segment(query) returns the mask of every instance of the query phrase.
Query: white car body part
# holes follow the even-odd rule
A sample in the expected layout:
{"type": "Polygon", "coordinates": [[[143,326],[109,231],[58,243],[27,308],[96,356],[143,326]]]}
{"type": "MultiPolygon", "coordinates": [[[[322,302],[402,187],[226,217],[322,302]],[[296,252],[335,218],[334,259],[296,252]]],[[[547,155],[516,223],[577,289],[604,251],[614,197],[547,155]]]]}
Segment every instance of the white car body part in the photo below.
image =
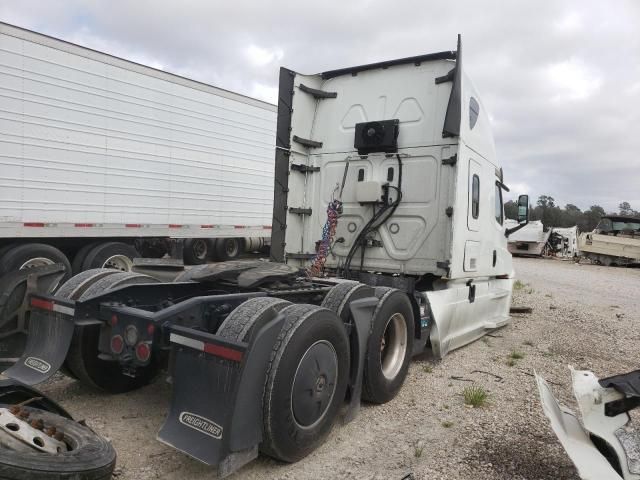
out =
{"type": "Polygon", "coordinates": [[[612,388],[604,388],[600,385],[597,377],[590,371],[576,370],[569,366],[571,371],[573,391],[581,413],[582,423],[573,411],[559,404],[546,381],[540,375],[535,374],[543,410],[560,442],[578,470],[580,477],[584,480],[640,480],[640,431],[635,429],[627,412],[611,417],[605,416],[605,404],[624,398],[623,394],[612,388]],[[618,462],[622,477],[615,469],[592,440],[592,435],[601,439],[609,446],[608,455],[614,455],[618,462]]]}

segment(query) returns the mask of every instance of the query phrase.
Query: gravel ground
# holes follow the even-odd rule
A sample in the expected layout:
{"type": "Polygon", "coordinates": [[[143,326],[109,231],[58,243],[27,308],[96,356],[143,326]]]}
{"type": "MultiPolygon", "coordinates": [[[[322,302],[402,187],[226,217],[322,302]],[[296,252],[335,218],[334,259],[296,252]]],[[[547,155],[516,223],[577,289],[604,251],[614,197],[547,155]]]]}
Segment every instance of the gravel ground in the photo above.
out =
{"type": "MultiPolygon", "coordinates": [[[[520,288],[514,292],[514,305],[533,307],[533,314],[514,316],[511,324],[437,362],[424,358],[414,360],[404,387],[396,399],[383,406],[364,405],[356,420],[346,425],[336,425],[326,444],[297,464],[284,465],[263,456],[232,476],[231,480],[320,479],[400,479],[411,472],[414,479],[528,479],[579,479],[574,468],[550,429],[539,404],[533,373],[534,369],[551,383],[557,397],[572,406],[568,365],[593,370],[599,377],[638,369],[639,314],[636,299],[640,290],[640,269],[624,269],[541,259],[514,259],[520,288]],[[469,408],[463,404],[462,391],[468,385],[480,385],[489,392],[488,404],[480,408],[469,408]],[[509,361],[513,351],[522,354],[522,358],[509,361]]],[[[209,468],[157,442],[155,436],[167,410],[169,388],[162,379],[140,391],[118,396],[102,396],[60,375],[42,388],[79,418],[85,418],[94,429],[111,439],[118,453],[117,479],[122,480],[216,478],[209,468]]]]}

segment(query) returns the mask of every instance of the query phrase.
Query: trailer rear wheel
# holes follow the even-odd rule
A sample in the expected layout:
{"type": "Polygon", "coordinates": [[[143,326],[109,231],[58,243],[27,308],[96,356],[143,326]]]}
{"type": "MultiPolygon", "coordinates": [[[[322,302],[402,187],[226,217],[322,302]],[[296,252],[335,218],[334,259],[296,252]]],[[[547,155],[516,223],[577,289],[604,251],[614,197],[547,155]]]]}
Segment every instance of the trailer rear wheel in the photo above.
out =
{"type": "Polygon", "coordinates": [[[76,275],[83,271],[83,264],[89,252],[101,242],[91,242],[84,245],[78,250],[73,258],[72,265],[72,269],[73,275],[76,275]]]}
{"type": "MultiPolygon", "coordinates": [[[[99,436],[88,428],[72,420],[56,414],[42,410],[22,406],[22,410],[29,414],[29,419],[38,419],[42,420],[46,428],[53,428],[64,435],[63,442],[69,447],[68,451],[56,454],[34,450],[30,451],[16,450],[4,447],[0,448],[0,478],[4,479],[27,480],[107,480],[111,478],[116,462],[116,453],[109,441],[99,436]]],[[[16,422],[13,428],[20,427],[16,422]]]]}
{"type": "MultiPolygon", "coordinates": [[[[99,340],[101,327],[97,325],[76,325],[65,363],[66,366],[76,378],[88,386],[111,393],[122,393],[142,387],[151,381],[159,371],[159,364],[152,355],[150,365],[136,369],[136,377],[123,374],[122,368],[118,362],[103,359],[99,357],[99,340]]],[[[155,283],[159,281],[149,276],[128,272],[115,272],[117,273],[100,278],[85,289],[78,299],[82,300],[108,291],[121,286],[143,283],[155,283]]]]}
{"type": "Polygon", "coordinates": [[[250,299],[243,303],[231,312],[220,326],[215,335],[236,341],[244,342],[248,342],[252,334],[256,332],[263,326],[275,317],[279,311],[286,307],[291,305],[291,302],[277,298],[269,297],[260,297],[250,299]]]}
{"type": "Polygon", "coordinates": [[[273,348],[267,372],[263,402],[264,440],[260,447],[262,452],[277,459],[288,462],[295,462],[306,456],[321,444],[329,433],[345,397],[349,373],[349,353],[348,338],[342,320],[329,310],[315,305],[300,304],[287,307],[280,312],[287,318],[273,348]]]}
{"type": "Polygon", "coordinates": [[[86,270],[98,268],[111,268],[126,272],[130,271],[133,266],[133,259],[140,256],[133,246],[120,242],[105,242],[97,245],[89,251],[82,265],[82,270],[86,270]]]}
{"type": "Polygon", "coordinates": [[[204,264],[211,255],[214,247],[213,243],[210,239],[202,238],[192,238],[190,239],[185,239],[183,249],[183,257],[186,264],[191,265],[195,265],[204,264]]]}
{"type": "Polygon", "coordinates": [[[222,261],[227,261],[237,259],[244,251],[244,238],[220,238],[216,240],[215,248],[215,252],[217,260],[222,261]]]}
{"type": "Polygon", "coordinates": [[[66,256],[58,249],[47,244],[33,243],[29,243],[15,246],[6,250],[0,260],[0,276],[13,271],[47,265],[52,265],[58,263],[63,265],[66,271],[65,275],[60,281],[61,283],[70,278],[72,272],[70,263],[66,256]]]}
{"type": "Polygon", "coordinates": [[[406,293],[396,289],[384,287],[377,287],[375,291],[379,301],[373,316],[371,333],[369,338],[365,360],[362,398],[367,401],[379,404],[385,403],[394,398],[402,386],[407,375],[413,347],[414,327],[413,309],[406,293]]]}

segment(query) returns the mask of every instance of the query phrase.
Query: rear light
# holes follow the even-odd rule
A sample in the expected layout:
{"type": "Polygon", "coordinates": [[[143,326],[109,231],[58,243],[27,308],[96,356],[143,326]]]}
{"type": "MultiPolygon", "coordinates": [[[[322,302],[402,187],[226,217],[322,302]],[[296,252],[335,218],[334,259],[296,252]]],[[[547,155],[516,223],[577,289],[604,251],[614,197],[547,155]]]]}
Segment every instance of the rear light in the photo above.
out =
{"type": "Polygon", "coordinates": [[[125,330],[124,335],[124,339],[127,345],[131,346],[135,345],[138,341],[139,335],[137,328],[133,325],[128,325],[125,330]]]}
{"type": "Polygon", "coordinates": [[[135,353],[136,357],[139,361],[144,362],[148,361],[151,355],[151,351],[150,347],[147,343],[143,342],[142,342],[137,345],[135,349],[135,353]]]}
{"type": "Polygon", "coordinates": [[[110,346],[113,353],[118,354],[122,353],[124,346],[124,340],[122,336],[120,335],[116,335],[111,338],[110,346]]]}
{"type": "Polygon", "coordinates": [[[118,318],[116,314],[112,314],[110,322],[110,325],[113,327],[117,326],[118,322],[118,318]]]}
{"type": "Polygon", "coordinates": [[[148,335],[153,336],[153,335],[155,331],[155,325],[153,324],[149,324],[147,327],[147,331],[148,335]]]}
{"type": "Polygon", "coordinates": [[[32,307],[50,311],[54,311],[53,310],[54,303],[53,302],[37,298],[32,297],[30,303],[32,307]]]}

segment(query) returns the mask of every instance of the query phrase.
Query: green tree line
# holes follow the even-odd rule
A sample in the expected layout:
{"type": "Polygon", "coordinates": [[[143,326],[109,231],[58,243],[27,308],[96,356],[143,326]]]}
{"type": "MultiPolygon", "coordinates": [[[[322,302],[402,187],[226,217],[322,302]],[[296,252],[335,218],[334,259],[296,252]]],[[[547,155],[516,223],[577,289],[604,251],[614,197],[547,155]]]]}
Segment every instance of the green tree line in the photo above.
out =
{"type": "MultiPolygon", "coordinates": [[[[535,207],[530,204],[530,220],[541,220],[545,228],[558,227],[572,227],[577,225],[580,231],[592,231],[598,223],[601,217],[606,214],[605,210],[599,205],[593,205],[587,210],[582,211],[580,208],[572,204],[566,204],[563,208],[557,205],[553,197],[546,195],[539,196],[535,207]]],[[[619,205],[619,211],[610,213],[619,215],[640,217],[640,212],[634,210],[628,202],[621,202],[619,205]]],[[[505,203],[505,214],[507,218],[517,219],[517,203],[513,201],[509,201],[505,203]]]]}

